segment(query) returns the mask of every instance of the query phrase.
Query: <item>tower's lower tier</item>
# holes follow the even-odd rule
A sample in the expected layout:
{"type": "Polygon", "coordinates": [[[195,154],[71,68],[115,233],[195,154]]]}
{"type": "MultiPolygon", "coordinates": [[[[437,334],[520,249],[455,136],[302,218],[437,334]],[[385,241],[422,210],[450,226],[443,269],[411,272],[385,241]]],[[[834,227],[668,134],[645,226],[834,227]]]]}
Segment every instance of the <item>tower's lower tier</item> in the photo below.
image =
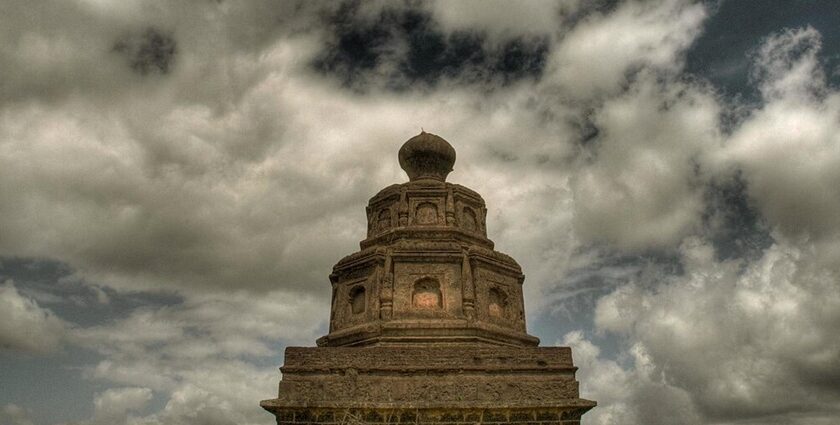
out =
{"type": "Polygon", "coordinates": [[[261,402],[261,406],[275,415],[279,424],[336,424],[340,423],[371,424],[524,424],[578,424],[582,414],[595,406],[595,402],[580,398],[570,349],[566,347],[416,346],[403,346],[287,348],[278,398],[261,402]]]}

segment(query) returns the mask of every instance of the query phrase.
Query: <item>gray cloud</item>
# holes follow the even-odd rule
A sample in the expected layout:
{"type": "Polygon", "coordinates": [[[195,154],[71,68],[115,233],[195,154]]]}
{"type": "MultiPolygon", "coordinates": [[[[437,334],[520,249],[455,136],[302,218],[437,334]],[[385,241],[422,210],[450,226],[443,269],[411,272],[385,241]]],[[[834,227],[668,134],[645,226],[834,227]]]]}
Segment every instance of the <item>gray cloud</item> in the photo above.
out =
{"type": "Polygon", "coordinates": [[[194,295],[182,305],[139,308],[125,318],[106,324],[75,330],[70,338],[71,343],[97,352],[103,357],[97,364],[85,367],[86,378],[121,386],[117,389],[100,394],[95,401],[92,423],[127,423],[182,424],[221,423],[255,424],[264,422],[265,416],[256,406],[255,401],[268,397],[276,390],[277,367],[274,363],[278,343],[304,345],[317,338],[329,313],[315,299],[290,292],[273,292],[259,296],[240,293],[194,295]],[[147,415],[126,415],[129,410],[138,411],[150,401],[152,392],[161,393],[166,401],[163,410],[147,415]],[[314,318],[308,323],[300,318],[314,318]]]}
{"type": "Polygon", "coordinates": [[[671,246],[698,229],[701,214],[703,177],[697,167],[706,149],[712,149],[720,143],[717,128],[718,107],[713,97],[696,88],[669,81],[663,88],[649,76],[641,75],[625,94],[606,102],[595,117],[595,122],[600,130],[595,140],[594,159],[574,177],[576,228],[587,239],[606,242],[630,250],[671,246]]]}
{"type": "Polygon", "coordinates": [[[114,45],[113,50],[126,56],[129,66],[136,72],[142,75],[153,73],[167,74],[173,65],[177,48],[177,42],[169,35],[161,32],[151,26],[141,33],[126,37],[120,40],[114,45]]]}
{"type": "Polygon", "coordinates": [[[30,418],[29,412],[19,406],[10,403],[5,405],[0,413],[0,419],[2,419],[4,424],[8,423],[10,425],[35,425],[30,418]]]}
{"type": "Polygon", "coordinates": [[[94,400],[94,406],[93,423],[113,424],[125,421],[128,413],[134,411],[141,409],[146,406],[152,397],[152,392],[148,388],[130,387],[122,388],[111,388],[97,395],[94,400]]]}
{"type": "MultiPolygon", "coordinates": [[[[840,365],[837,361],[840,349],[832,335],[837,323],[832,314],[840,305],[835,288],[836,278],[815,269],[796,247],[775,246],[766,251],[765,256],[741,273],[736,262],[716,263],[711,247],[695,242],[690,242],[682,249],[687,268],[683,277],[666,277],[652,290],[643,289],[635,284],[627,285],[600,300],[596,312],[596,324],[603,330],[627,335],[648,357],[647,367],[652,368],[662,384],[687,393],[692,405],[710,419],[729,420],[753,417],[783,416],[805,410],[822,413],[827,419],[836,408],[836,393],[819,383],[824,379],[833,380],[840,372],[840,365]]],[[[636,395],[646,394],[648,388],[636,388],[636,395]]],[[[637,358],[635,368],[641,367],[637,358]]]]}
{"type": "Polygon", "coordinates": [[[530,3],[527,8],[523,8],[521,13],[511,14],[505,2],[496,0],[488,2],[472,0],[453,4],[443,1],[435,1],[430,9],[443,28],[450,32],[460,30],[481,31],[497,37],[513,34],[518,35],[551,34],[558,30],[563,19],[576,13],[586,6],[577,1],[559,1],[555,0],[537,1],[530,3]]]}
{"type": "Polygon", "coordinates": [[[42,353],[52,351],[58,347],[66,332],[65,323],[50,311],[39,306],[37,302],[21,294],[17,289],[12,281],[6,281],[0,288],[0,348],[28,352],[42,353]]]}

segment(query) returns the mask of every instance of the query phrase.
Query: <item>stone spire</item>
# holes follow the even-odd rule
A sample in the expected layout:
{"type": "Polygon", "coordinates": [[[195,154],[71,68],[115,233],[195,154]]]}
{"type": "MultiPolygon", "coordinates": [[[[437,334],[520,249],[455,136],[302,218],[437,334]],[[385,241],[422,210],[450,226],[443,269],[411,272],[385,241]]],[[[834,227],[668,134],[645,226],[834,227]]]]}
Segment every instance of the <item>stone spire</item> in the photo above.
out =
{"type": "Polygon", "coordinates": [[[398,152],[399,163],[409,176],[409,182],[388,186],[372,197],[366,209],[368,222],[366,238],[360,242],[360,250],[341,259],[331,272],[332,302],[328,334],[318,339],[316,348],[288,347],[278,399],[262,401],[262,406],[274,414],[281,425],[356,423],[465,424],[487,422],[524,425],[534,423],[578,424],[580,416],[596,404],[580,398],[569,347],[537,347],[539,339],[526,333],[522,286],[525,278],[517,261],[495,250],[486,232],[486,204],[479,194],[463,186],[445,181],[455,162],[455,149],[441,137],[423,132],[407,141],[398,152]]]}

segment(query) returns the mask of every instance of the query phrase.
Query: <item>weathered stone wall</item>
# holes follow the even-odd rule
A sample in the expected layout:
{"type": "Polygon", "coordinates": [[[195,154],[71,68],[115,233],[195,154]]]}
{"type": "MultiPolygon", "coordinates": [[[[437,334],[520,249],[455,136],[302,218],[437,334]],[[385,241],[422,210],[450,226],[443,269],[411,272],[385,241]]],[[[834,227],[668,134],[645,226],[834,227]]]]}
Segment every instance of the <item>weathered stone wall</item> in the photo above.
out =
{"type": "Polygon", "coordinates": [[[428,409],[459,409],[463,407],[490,409],[526,409],[560,407],[578,407],[578,384],[574,377],[575,369],[572,363],[570,349],[566,347],[508,347],[442,346],[412,347],[381,346],[377,347],[323,347],[317,348],[289,347],[286,351],[286,363],[281,369],[284,379],[280,382],[278,399],[273,400],[275,407],[293,408],[299,406],[327,408],[428,409]]]}

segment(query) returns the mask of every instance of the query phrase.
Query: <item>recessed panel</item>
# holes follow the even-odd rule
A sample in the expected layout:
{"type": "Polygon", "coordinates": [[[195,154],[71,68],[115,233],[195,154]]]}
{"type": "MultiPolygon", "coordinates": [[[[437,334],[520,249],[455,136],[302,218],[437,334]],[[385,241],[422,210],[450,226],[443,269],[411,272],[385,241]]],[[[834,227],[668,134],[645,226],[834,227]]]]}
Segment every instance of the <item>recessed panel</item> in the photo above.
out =
{"type": "Polygon", "coordinates": [[[422,264],[418,263],[398,262],[394,264],[394,318],[429,317],[455,317],[461,314],[460,264],[432,263],[422,264]]]}
{"type": "Polygon", "coordinates": [[[522,309],[522,299],[521,286],[516,277],[485,268],[479,268],[476,272],[476,304],[477,316],[481,319],[503,326],[524,330],[524,313],[522,309]]]}

